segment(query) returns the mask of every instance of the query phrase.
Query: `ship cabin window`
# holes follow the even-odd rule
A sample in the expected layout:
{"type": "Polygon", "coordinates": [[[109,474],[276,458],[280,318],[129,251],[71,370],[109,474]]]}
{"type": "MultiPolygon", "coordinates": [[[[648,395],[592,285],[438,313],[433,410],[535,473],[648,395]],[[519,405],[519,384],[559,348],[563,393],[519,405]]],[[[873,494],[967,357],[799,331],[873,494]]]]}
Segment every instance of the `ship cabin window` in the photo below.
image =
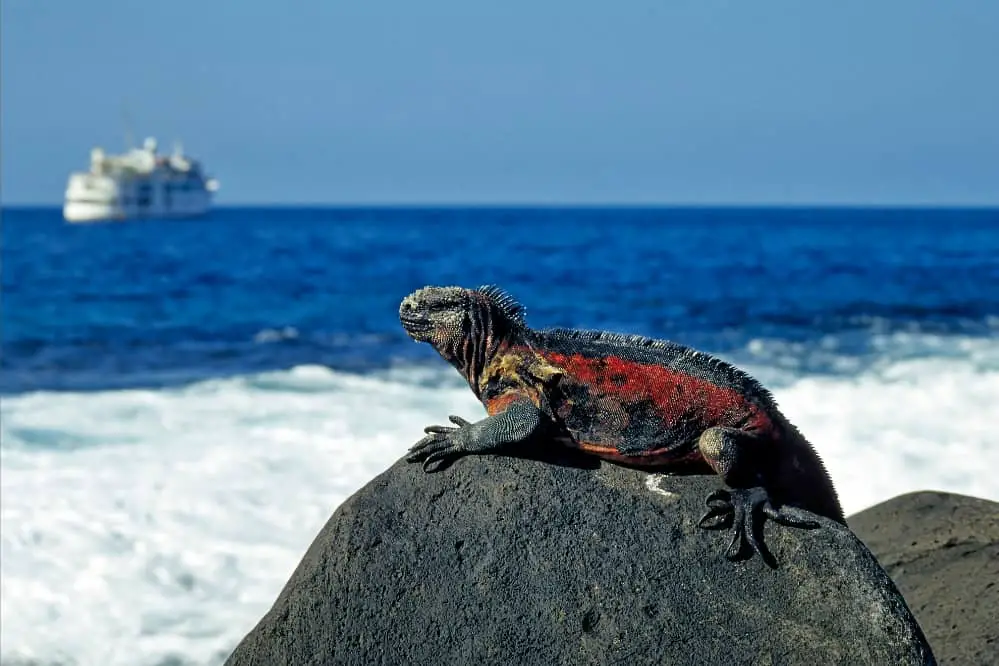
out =
{"type": "Polygon", "coordinates": [[[141,207],[148,207],[151,203],[151,185],[147,183],[143,183],[138,187],[137,204],[141,207]]]}

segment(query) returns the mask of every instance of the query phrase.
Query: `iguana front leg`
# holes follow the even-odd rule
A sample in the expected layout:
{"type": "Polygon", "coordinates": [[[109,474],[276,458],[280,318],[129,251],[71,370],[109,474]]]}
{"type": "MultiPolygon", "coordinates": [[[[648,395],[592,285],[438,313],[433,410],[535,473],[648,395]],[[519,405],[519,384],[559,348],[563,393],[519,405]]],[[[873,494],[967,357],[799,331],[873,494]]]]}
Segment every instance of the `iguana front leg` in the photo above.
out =
{"type": "Polygon", "coordinates": [[[808,529],[815,529],[819,524],[804,511],[793,506],[773,504],[767,485],[767,471],[768,443],[750,433],[733,428],[713,427],[701,434],[698,444],[703,457],[732,489],[714,491],[706,499],[709,509],[698,522],[698,526],[708,529],[731,528],[733,536],[725,555],[730,559],[737,559],[747,546],[759,554],[767,564],[773,567],[775,563],[762,538],[762,526],[766,517],[782,525],[808,529]]]}
{"type": "Polygon", "coordinates": [[[538,407],[528,400],[520,400],[513,403],[504,411],[473,423],[452,414],[448,419],[458,427],[434,425],[425,428],[426,436],[409,449],[408,462],[423,461],[424,472],[438,471],[440,466],[430,469],[431,463],[466,454],[476,454],[494,451],[527,440],[539,430],[543,416],[538,407]]]}

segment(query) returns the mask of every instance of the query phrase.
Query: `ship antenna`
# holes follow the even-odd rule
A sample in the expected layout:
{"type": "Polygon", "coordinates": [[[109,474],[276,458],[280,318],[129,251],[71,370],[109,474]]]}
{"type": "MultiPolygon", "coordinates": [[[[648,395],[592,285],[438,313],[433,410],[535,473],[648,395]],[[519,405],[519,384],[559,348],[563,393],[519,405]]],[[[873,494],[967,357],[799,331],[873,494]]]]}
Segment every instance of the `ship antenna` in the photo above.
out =
{"type": "Polygon", "coordinates": [[[134,139],[129,115],[126,103],[122,99],[121,107],[121,111],[126,149],[131,151],[134,147],[134,139]]]}

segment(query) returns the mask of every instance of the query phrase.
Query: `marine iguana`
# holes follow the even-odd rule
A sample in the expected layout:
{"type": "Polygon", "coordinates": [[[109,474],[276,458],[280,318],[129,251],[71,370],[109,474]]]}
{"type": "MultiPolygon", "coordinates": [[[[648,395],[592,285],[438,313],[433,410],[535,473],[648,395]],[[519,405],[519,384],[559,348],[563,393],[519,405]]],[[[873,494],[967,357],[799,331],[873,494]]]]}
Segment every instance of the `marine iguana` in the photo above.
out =
{"type": "Polygon", "coordinates": [[[819,526],[802,508],[845,525],[844,515],[831,481],[817,453],[799,431],[781,414],[770,392],[749,375],[718,358],[673,342],[600,331],[561,329],[532,330],[525,322],[523,306],[494,285],[474,289],[428,286],[402,299],[399,313],[401,324],[412,340],[429,343],[463,375],[489,415],[474,423],[453,415],[448,418],[455,426],[432,425],[425,428],[426,436],[409,449],[408,462],[423,462],[424,471],[435,471],[453,457],[496,451],[529,442],[561,444],[605,459],[640,467],[670,469],[707,464],[729,487],[710,494],[698,526],[708,529],[732,528],[732,538],[725,555],[737,560],[747,545],[772,566],[776,566],[762,542],[762,523],[767,517],[783,525],[809,529],[819,526]]]}

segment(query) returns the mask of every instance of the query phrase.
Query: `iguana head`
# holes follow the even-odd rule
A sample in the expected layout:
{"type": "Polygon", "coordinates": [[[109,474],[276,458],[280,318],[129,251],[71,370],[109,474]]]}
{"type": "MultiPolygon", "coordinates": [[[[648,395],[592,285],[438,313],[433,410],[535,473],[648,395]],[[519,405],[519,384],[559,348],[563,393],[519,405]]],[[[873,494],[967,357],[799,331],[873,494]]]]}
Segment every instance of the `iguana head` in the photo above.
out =
{"type": "Polygon", "coordinates": [[[399,316],[403,327],[411,338],[419,342],[427,342],[472,382],[503,340],[523,328],[523,308],[500,289],[489,286],[472,289],[451,286],[447,287],[427,286],[414,292],[401,301],[399,316]]]}

